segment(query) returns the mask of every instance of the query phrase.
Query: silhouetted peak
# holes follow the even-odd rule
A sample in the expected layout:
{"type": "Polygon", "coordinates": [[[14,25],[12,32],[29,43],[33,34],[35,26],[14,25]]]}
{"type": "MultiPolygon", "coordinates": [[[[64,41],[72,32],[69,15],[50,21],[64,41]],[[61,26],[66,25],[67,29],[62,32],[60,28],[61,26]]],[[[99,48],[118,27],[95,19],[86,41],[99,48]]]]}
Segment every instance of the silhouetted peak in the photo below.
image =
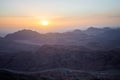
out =
{"type": "Polygon", "coordinates": [[[26,29],[22,29],[24,30],[20,30],[14,33],[15,34],[26,34],[24,33],[29,34],[29,33],[32,34],[30,33],[39,34],[38,32],[32,30],[26,29]]]}
{"type": "Polygon", "coordinates": [[[86,30],[88,31],[92,31],[101,30],[100,28],[90,27],[86,30]]]}
{"type": "Polygon", "coordinates": [[[41,34],[35,31],[24,29],[22,30],[20,30],[16,32],[6,35],[5,38],[12,39],[31,39],[35,37],[39,37],[40,35],[41,34]]]}
{"type": "Polygon", "coordinates": [[[69,32],[64,32],[67,34],[72,35],[77,34],[81,34],[82,33],[83,34],[81,30],[77,29],[74,30],[69,32]]]}

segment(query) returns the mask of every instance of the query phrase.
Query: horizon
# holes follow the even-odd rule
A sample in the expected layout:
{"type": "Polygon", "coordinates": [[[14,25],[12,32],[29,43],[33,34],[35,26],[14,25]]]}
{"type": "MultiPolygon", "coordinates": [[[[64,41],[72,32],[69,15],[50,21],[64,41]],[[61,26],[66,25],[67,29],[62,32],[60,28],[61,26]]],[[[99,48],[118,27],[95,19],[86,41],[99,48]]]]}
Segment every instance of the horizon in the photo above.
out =
{"type": "Polygon", "coordinates": [[[19,31],[28,30],[34,31],[38,33],[43,34],[56,33],[60,33],[61,34],[62,33],[75,31],[76,30],[85,31],[91,28],[102,29],[107,28],[114,29],[118,29],[119,28],[120,30],[120,26],[112,27],[108,26],[110,27],[107,26],[106,28],[106,26],[102,27],[98,27],[90,26],[84,29],[74,28],[76,29],[67,30],[60,32],[62,31],[56,31],[52,32],[54,31],[50,32],[40,32],[36,30],[30,29],[20,29],[12,31],[6,32],[2,31],[4,32],[0,32],[0,37],[4,37],[9,34],[14,33],[19,31]]]}
{"type": "Polygon", "coordinates": [[[120,7],[119,5],[120,1],[118,0],[84,0],[86,1],[78,0],[55,0],[14,0],[10,0],[12,1],[6,0],[0,0],[0,32],[5,33],[7,33],[22,29],[31,29],[40,32],[44,33],[53,32],[62,32],[75,29],[85,29],[89,27],[90,26],[104,27],[105,26],[112,26],[110,27],[120,26],[120,22],[119,24],[120,18],[120,7]]]}

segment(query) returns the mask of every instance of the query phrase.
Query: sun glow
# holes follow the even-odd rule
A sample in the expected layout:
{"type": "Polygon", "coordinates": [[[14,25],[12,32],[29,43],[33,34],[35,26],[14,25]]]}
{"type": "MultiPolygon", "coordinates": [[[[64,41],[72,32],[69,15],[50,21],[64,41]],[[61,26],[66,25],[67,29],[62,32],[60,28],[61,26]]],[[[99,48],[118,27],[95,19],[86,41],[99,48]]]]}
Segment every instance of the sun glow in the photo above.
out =
{"type": "Polygon", "coordinates": [[[41,25],[46,26],[50,23],[46,20],[42,20],[40,23],[41,25]]]}

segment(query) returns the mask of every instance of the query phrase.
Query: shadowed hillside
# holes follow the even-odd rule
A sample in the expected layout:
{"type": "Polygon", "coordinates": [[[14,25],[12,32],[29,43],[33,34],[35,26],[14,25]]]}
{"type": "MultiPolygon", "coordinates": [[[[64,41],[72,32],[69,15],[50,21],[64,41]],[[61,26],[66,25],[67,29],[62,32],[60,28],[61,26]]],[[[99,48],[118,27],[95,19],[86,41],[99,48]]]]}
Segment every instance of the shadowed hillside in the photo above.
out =
{"type": "Polygon", "coordinates": [[[86,30],[75,30],[70,32],[58,33],[51,33],[41,34],[37,32],[30,30],[23,30],[13,33],[9,34],[4,37],[0,37],[0,79],[4,80],[8,80],[12,79],[17,80],[66,80],[119,80],[120,78],[120,71],[119,73],[120,67],[120,28],[110,29],[112,28],[95,28],[91,27],[86,30]]]}
{"type": "Polygon", "coordinates": [[[15,70],[26,71],[36,71],[49,69],[58,68],[67,68],[79,70],[90,70],[88,71],[101,70],[118,69],[120,69],[120,48],[110,49],[102,50],[104,49],[96,49],[94,50],[87,48],[79,46],[69,46],[49,45],[43,45],[45,46],[41,46],[36,52],[23,51],[15,53],[11,53],[1,54],[0,57],[1,60],[0,63],[1,64],[3,65],[0,65],[1,68],[6,68],[15,70]]]}

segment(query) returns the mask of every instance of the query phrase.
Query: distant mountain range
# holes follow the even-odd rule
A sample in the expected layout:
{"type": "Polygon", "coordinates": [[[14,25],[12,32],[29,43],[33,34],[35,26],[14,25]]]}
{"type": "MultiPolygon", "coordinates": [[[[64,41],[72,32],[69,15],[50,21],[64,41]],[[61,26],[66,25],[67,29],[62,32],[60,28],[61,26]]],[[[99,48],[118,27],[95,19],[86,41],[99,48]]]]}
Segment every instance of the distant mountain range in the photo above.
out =
{"type": "MultiPolygon", "coordinates": [[[[107,78],[109,77],[110,79],[111,80],[120,79],[119,74],[120,76],[120,72],[114,72],[120,70],[120,28],[113,28],[115,29],[109,28],[95,28],[91,27],[86,30],[80,30],[76,29],[76,30],[70,32],[60,33],[50,33],[42,34],[35,31],[29,30],[21,30],[14,33],[9,34],[4,37],[0,37],[0,75],[4,75],[9,77],[16,78],[16,75],[21,80],[25,78],[25,80],[30,80],[29,78],[31,75],[31,80],[35,80],[37,79],[35,78],[40,78],[36,80],[54,80],[53,78],[56,78],[57,74],[64,75],[64,72],[58,72],[60,68],[61,69],[60,71],[64,71],[65,69],[65,74],[66,76],[70,74],[74,76],[74,74],[70,72],[73,70],[76,70],[74,73],[79,76],[77,80],[81,79],[83,77],[79,77],[83,74],[81,73],[76,71],[83,71],[90,73],[91,74],[87,75],[83,73],[84,79],[82,80],[103,80],[99,78],[101,74],[103,75],[101,76],[107,78]],[[18,74],[19,71],[28,72],[34,72],[34,74],[27,75],[23,73],[24,74],[18,74]],[[93,76],[88,76],[92,74],[93,70],[95,73],[93,74],[97,74],[99,75],[97,78],[93,76]],[[15,73],[8,70],[13,70],[17,71],[15,73]],[[100,73],[98,72],[101,71],[105,72],[106,73],[100,73]],[[49,79],[43,78],[43,76],[48,78],[49,76],[49,79]],[[86,76],[91,78],[87,79],[85,78],[86,76]],[[7,74],[11,74],[11,76],[5,75],[7,74]],[[35,72],[40,70],[40,73],[35,72]],[[39,73],[42,77],[40,76],[38,77],[39,73]],[[109,71],[111,71],[110,75],[109,71]],[[52,79],[50,77],[52,76],[52,79]]],[[[105,80],[109,80],[109,79],[102,79],[105,80]]],[[[70,77],[68,78],[66,79],[70,79],[70,77]]],[[[64,78],[66,78],[65,75],[64,78]]],[[[59,78],[55,79],[58,80],[58,79],[59,78]]]]}
{"type": "Polygon", "coordinates": [[[53,33],[41,34],[37,32],[30,30],[21,30],[17,32],[10,34],[6,35],[5,38],[6,39],[13,40],[17,42],[22,43],[37,45],[47,45],[45,44],[52,45],[74,45],[89,46],[89,45],[92,46],[99,46],[104,44],[104,46],[120,46],[120,28],[110,29],[112,28],[97,28],[91,27],[86,30],[82,31],[83,30],[75,30],[70,32],[60,33],[53,33]]]}

